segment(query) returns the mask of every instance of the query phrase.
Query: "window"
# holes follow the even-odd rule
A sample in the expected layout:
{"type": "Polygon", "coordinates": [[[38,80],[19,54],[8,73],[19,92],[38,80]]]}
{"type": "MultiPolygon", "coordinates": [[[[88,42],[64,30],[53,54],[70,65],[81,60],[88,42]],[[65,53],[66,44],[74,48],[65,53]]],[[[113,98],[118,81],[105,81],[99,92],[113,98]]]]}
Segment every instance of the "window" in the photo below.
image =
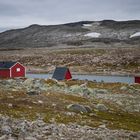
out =
{"type": "Polygon", "coordinates": [[[19,72],[20,72],[20,68],[17,68],[16,71],[19,72]]]}

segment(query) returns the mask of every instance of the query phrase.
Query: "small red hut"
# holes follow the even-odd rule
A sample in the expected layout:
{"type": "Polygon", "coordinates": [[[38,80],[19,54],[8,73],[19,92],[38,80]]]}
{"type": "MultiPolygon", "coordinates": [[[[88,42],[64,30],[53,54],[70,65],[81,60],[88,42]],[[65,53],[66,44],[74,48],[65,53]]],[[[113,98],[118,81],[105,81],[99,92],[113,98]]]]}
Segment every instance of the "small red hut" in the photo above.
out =
{"type": "Polygon", "coordinates": [[[56,68],[52,77],[53,78],[57,80],[67,80],[72,79],[72,76],[69,69],[65,67],[56,67],[56,68]]]}
{"type": "Polygon", "coordinates": [[[7,62],[0,62],[0,78],[10,78],[21,77],[25,77],[26,70],[24,66],[18,62],[9,62],[5,61],[7,62]]]}
{"type": "Polygon", "coordinates": [[[139,83],[140,85],[140,76],[138,77],[137,75],[135,78],[135,83],[139,83]]]}

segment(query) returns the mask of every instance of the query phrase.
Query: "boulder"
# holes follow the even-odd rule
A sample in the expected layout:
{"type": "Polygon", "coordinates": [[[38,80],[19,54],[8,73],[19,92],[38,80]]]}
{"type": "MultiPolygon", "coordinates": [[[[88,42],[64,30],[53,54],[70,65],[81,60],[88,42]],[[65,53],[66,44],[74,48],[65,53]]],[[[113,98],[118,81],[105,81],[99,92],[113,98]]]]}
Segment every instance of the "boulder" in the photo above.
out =
{"type": "Polygon", "coordinates": [[[97,104],[96,107],[97,110],[102,111],[108,111],[108,108],[103,104],[97,104]]]}
{"type": "Polygon", "coordinates": [[[93,94],[93,90],[90,88],[83,88],[83,96],[86,97],[89,95],[93,94]]]}
{"type": "Polygon", "coordinates": [[[43,101],[42,100],[38,100],[38,103],[43,104],[43,101]]]}
{"type": "Polygon", "coordinates": [[[108,92],[108,90],[104,89],[94,89],[93,92],[95,94],[107,94],[108,92]]]}
{"type": "Polygon", "coordinates": [[[36,138],[31,136],[27,136],[26,138],[25,136],[25,140],[38,140],[36,138]]]}
{"type": "Polygon", "coordinates": [[[82,93],[82,91],[83,91],[81,86],[78,85],[74,85],[70,87],[70,91],[74,93],[82,93]]]}
{"type": "Polygon", "coordinates": [[[37,87],[41,87],[47,82],[43,79],[39,79],[34,81],[34,86],[37,87]]]}
{"type": "Polygon", "coordinates": [[[4,136],[0,136],[0,140],[6,140],[7,139],[7,135],[2,135],[4,136]]]}
{"type": "Polygon", "coordinates": [[[87,113],[91,113],[92,111],[92,110],[90,106],[84,106],[87,111],[87,113]]]}
{"type": "Polygon", "coordinates": [[[91,88],[83,87],[82,87],[78,85],[74,85],[70,87],[70,91],[74,93],[81,94],[84,96],[89,96],[87,95],[93,94],[93,90],[91,88]]]}
{"type": "Polygon", "coordinates": [[[108,92],[109,91],[105,89],[104,89],[97,90],[97,93],[103,94],[107,94],[108,92]]]}
{"type": "Polygon", "coordinates": [[[106,128],[106,126],[107,125],[103,124],[98,127],[100,128],[106,128]]]}
{"type": "Polygon", "coordinates": [[[120,90],[124,90],[124,91],[128,89],[126,86],[122,86],[120,89],[120,90]]]}
{"type": "Polygon", "coordinates": [[[7,79],[9,80],[5,80],[10,84],[16,83],[16,80],[12,79],[7,79]]]}
{"type": "Polygon", "coordinates": [[[119,106],[123,106],[123,103],[119,100],[115,102],[117,103],[115,104],[121,105],[119,106]]]}
{"type": "Polygon", "coordinates": [[[3,125],[5,126],[2,126],[1,131],[1,133],[7,135],[12,133],[12,130],[10,126],[6,125],[3,125]]]}
{"type": "Polygon", "coordinates": [[[57,85],[60,86],[67,87],[66,83],[61,81],[57,81],[57,85]]]}
{"type": "Polygon", "coordinates": [[[32,91],[27,91],[27,94],[30,95],[39,95],[40,93],[40,91],[34,91],[36,90],[32,91]]]}
{"type": "Polygon", "coordinates": [[[27,79],[22,83],[26,86],[28,86],[34,83],[34,79],[33,78],[29,78],[27,79]]]}
{"type": "Polygon", "coordinates": [[[81,105],[79,104],[71,104],[67,106],[67,110],[68,109],[71,111],[81,113],[88,113],[92,111],[92,109],[90,107],[81,105]]]}

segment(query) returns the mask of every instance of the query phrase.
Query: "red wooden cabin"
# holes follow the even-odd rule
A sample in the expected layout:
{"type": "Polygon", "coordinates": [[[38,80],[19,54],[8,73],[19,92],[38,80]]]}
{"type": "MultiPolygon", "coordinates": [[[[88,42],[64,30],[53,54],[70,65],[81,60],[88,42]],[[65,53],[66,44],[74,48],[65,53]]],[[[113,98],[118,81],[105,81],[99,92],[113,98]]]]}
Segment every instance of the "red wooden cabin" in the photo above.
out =
{"type": "Polygon", "coordinates": [[[57,80],[67,80],[72,79],[72,76],[69,69],[65,67],[56,67],[56,68],[52,77],[53,78],[57,80]]]}
{"type": "Polygon", "coordinates": [[[135,78],[135,83],[139,83],[140,85],[140,76],[138,77],[137,75],[135,78]]]}
{"type": "Polygon", "coordinates": [[[21,77],[25,77],[26,70],[24,66],[18,62],[9,62],[5,61],[7,62],[0,62],[0,78],[10,78],[21,77]]]}

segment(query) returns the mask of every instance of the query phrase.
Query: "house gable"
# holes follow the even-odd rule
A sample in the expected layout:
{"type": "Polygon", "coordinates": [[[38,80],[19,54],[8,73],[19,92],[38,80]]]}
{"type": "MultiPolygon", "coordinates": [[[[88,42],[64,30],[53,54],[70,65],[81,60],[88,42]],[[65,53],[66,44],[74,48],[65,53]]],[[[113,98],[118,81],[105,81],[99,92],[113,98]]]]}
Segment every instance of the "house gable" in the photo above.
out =
{"type": "Polygon", "coordinates": [[[140,77],[135,77],[135,83],[139,83],[140,85],[140,77]]]}
{"type": "Polygon", "coordinates": [[[64,67],[57,67],[55,70],[52,78],[56,79],[57,80],[71,79],[72,78],[70,72],[68,68],[64,67]]]}
{"type": "Polygon", "coordinates": [[[69,70],[69,68],[66,73],[65,78],[66,79],[68,80],[72,78],[71,74],[69,70]]]}
{"type": "Polygon", "coordinates": [[[25,77],[25,71],[26,73],[25,68],[25,67],[18,62],[10,68],[10,76],[11,78],[18,77],[25,77]]]}

